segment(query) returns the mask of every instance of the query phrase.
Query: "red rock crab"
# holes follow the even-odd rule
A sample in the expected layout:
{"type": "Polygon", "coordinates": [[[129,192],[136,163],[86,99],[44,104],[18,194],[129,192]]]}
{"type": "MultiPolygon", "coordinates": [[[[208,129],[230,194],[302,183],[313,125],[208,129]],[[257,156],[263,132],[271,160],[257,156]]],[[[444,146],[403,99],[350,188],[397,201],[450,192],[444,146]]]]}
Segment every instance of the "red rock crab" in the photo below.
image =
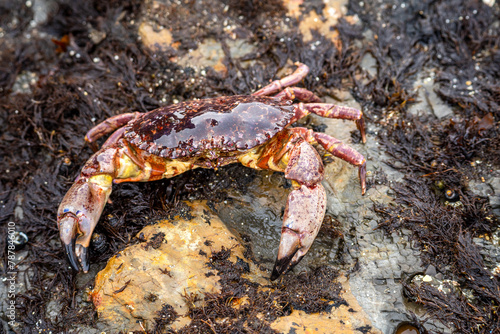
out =
{"type": "Polygon", "coordinates": [[[89,267],[88,249],[92,234],[110,194],[113,183],[156,180],[173,177],[193,168],[215,168],[237,162],[254,169],[268,169],[284,173],[285,177],[291,180],[293,188],[289,195],[284,214],[281,237],[277,258],[271,276],[272,281],[289,270],[299,262],[310,248],[320,228],[326,209],[326,194],[321,182],[324,175],[323,163],[313,144],[319,144],[332,154],[358,167],[362,193],[366,192],[366,164],[363,155],[331,136],[300,127],[288,127],[311,112],[324,117],[355,120],[365,143],[365,134],[362,113],[356,109],[324,103],[313,93],[303,88],[292,87],[307,75],[309,69],[305,64],[296,63],[297,68],[293,74],[271,83],[249,96],[227,96],[180,103],[164,107],[145,113],[127,113],[111,117],[90,130],[84,138],[89,142],[113,132],[101,148],[86,163],[59,206],[57,220],[61,239],[65,246],[67,257],[72,267],[78,271],[80,266],[86,273],[89,267]],[[294,105],[293,100],[302,101],[294,105]]]}

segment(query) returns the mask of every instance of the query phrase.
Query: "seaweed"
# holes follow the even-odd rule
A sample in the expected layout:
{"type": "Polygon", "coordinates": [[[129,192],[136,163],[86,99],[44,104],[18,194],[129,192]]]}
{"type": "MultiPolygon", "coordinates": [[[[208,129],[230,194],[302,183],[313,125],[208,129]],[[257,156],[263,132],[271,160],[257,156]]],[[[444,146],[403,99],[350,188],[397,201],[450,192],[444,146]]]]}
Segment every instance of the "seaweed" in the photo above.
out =
{"type": "MultiPolygon", "coordinates": [[[[355,97],[372,112],[367,116],[382,127],[378,135],[382,145],[390,157],[385,163],[406,175],[402,181],[393,183],[391,187],[395,195],[395,203],[388,205],[375,205],[374,209],[381,217],[379,227],[390,233],[406,229],[412,231],[412,239],[416,248],[420,249],[423,266],[433,265],[448,279],[457,281],[460,289],[473,295],[471,300],[463,294],[446,294],[427,284],[419,286],[404,284],[406,291],[429,312],[426,319],[437,319],[451,328],[456,333],[490,333],[498,329],[498,278],[483,266],[484,259],[471,238],[488,236],[498,230],[499,223],[486,198],[476,195],[471,188],[471,182],[482,182],[499,165],[498,93],[498,30],[491,27],[498,23],[498,7],[490,8],[480,1],[454,1],[386,1],[382,3],[350,2],[350,7],[373,32],[374,40],[367,43],[363,51],[370,54],[378,64],[376,77],[365,72],[361,80],[356,80],[355,97]],[[430,73],[435,72],[436,93],[453,107],[454,116],[450,119],[437,119],[432,110],[415,115],[408,113],[409,103],[416,102],[417,96],[414,86],[417,79],[416,73],[430,73]]],[[[387,178],[379,174],[379,182],[387,182],[387,178]]]]}
{"type": "Polygon", "coordinates": [[[337,271],[327,266],[315,268],[311,272],[285,276],[277,283],[270,285],[271,290],[263,289],[260,285],[251,282],[242,276],[249,269],[244,260],[238,258],[234,263],[230,260],[231,250],[223,247],[220,251],[213,252],[208,261],[209,267],[215,269],[220,277],[222,292],[217,294],[207,293],[201,295],[189,294],[184,297],[189,308],[188,315],[192,319],[190,324],[176,331],[171,330],[172,333],[206,333],[210,332],[225,333],[239,332],[244,333],[278,333],[269,326],[269,322],[280,316],[288,315],[294,310],[302,310],[308,313],[324,312],[348,303],[340,296],[342,288],[336,280],[339,275],[337,271]],[[196,306],[196,301],[203,301],[202,306],[196,306]]]}
{"type": "MultiPolygon", "coordinates": [[[[312,73],[300,84],[322,95],[331,95],[334,89],[347,88],[361,105],[368,121],[380,128],[377,138],[390,157],[386,163],[407,176],[393,187],[397,202],[392,206],[376,206],[381,218],[379,226],[388,232],[409,228],[426,264],[432,264],[475,296],[471,301],[459,294],[446,295],[426,285],[404,287],[430,312],[428,317],[442,321],[458,332],[485,332],[498,328],[498,276],[489,277],[473,239],[496,232],[499,218],[493,215],[488,200],[473,193],[470,183],[491,175],[498,168],[500,145],[498,124],[500,97],[499,6],[488,7],[483,1],[350,1],[348,14],[356,14],[360,21],[355,25],[342,18],[334,28],[339,32],[340,45],[312,31],[313,41],[304,42],[295,18],[287,17],[281,1],[158,1],[154,14],[143,0],[74,2],[63,0],[53,1],[45,19],[36,18],[30,1],[0,2],[0,232],[4,236],[10,221],[31,238],[18,269],[29,287],[17,296],[18,332],[34,330],[68,331],[83,325],[93,326],[97,317],[90,303],[84,301],[87,283],[81,283],[67,265],[54,218],[60,200],[93,150],[82,141],[86,131],[103,119],[123,112],[151,110],[163,104],[211,96],[250,93],[279,75],[275,74],[295,60],[308,64],[312,73]],[[412,116],[407,109],[418,100],[416,85],[419,73],[435,74],[436,93],[453,108],[453,119],[438,119],[429,109],[412,116]],[[206,76],[198,68],[178,65],[175,59],[188,53],[205,39],[214,39],[223,45],[225,73],[206,68],[206,76]],[[145,14],[155,25],[169,28],[176,48],[155,52],[138,43],[138,23],[145,14]],[[230,54],[228,43],[236,38],[256,47],[241,58],[230,54]],[[363,68],[363,60],[372,56],[378,68],[374,75],[363,68]],[[60,307],[58,316],[49,315],[48,304],[56,302],[60,307]]],[[[243,191],[259,172],[230,165],[217,171],[193,170],[172,180],[116,186],[96,231],[106,237],[107,248],[93,248],[92,261],[100,262],[124,248],[144,225],[179,213],[190,216],[182,200],[205,199],[213,204],[225,200],[228,187],[243,191]]],[[[314,313],[342,302],[335,279],[337,273],[328,267],[285,279],[275,286],[275,303],[258,294],[252,284],[241,278],[247,263],[232,264],[222,257],[211,262],[229,286],[227,294],[198,296],[214,307],[214,313],[193,306],[193,327],[224,332],[243,328],[243,318],[251,319],[244,325],[255,331],[272,332],[250,307],[256,304],[269,320],[289,313],[292,307],[314,313]],[[226,301],[242,294],[242,286],[255,292],[254,297],[238,314],[224,306],[226,301]],[[322,290],[294,291],[307,281],[315,281],[322,290]],[[224,329],[214,320],[218,313],[233,317],[224,329]],[[289,299],[300,291],[310,299],[289,299]]],[[[157,321],[158,331],[164,331],[174,316],[166,304],[157,321]]],[[[320,0],[303,4],[302,16],[311,11],[321,12],[324,5],[320,0]]],[[[0,256],[6,273],[5,238],[0,238],[0,256]]],[[[369,185],[390,181],[379,173],[368,180],[369,185]]],[[[322,231],[338,236],[335,223],[322,231]]],[[[248,246],[246,256],[258,264],[248,246]]]]}

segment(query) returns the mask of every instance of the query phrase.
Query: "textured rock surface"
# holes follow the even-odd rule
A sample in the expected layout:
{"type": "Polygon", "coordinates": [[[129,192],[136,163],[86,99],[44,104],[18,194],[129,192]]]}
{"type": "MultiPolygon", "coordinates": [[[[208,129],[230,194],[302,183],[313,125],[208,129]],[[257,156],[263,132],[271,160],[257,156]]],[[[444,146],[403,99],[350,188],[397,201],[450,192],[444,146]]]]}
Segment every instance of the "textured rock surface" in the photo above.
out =
{"type": "Polygon", "coordinates": [[[305,333],[337,333],[341,334],[362,333],[363,328],[368,329],[370,325],[369,333],[378,334],[383,332],[371,327],[374,325],[370,322],[365,311],[360,305],[351,290],[349,281],[344,276],[341,280],[343,288],[343,297],[347,300],[348,306],[343,305],[329,313],[309,314],[299,310],[295,310],[288,316],[277,319],[271,326],[280,333],[305,333]]]}
{"type": "MultiPolygon", "coordinates": [[[[172,305],[178,314],[186,314],[188,310],[184,296],[194,293],[219,293],[218,276],[207,274],[213,273],[207,266],[208,257],[213,249],[220,250],[222,246],[232,248],[239,244],[238,240],[228,232],[220,220],[211,217],[206,206],[193,204],[193,220],[177,219],[173,221],[165,221],[145,227],[139,234],[139,239],[144,241],[127,248],[110,259],[106,267],[96,276],[96,283],[91,295],[103,327],[112,330],[140,330],[141,326],[152,328],[156,314],[164,304],[172,305]]],[[[178,326],[186,324],[187,319],[180,317],[174,325],[178,326]]],[[[243,257],[241,247],[233,252],[233,261],[237,255],[243,257]]]]}
{"type": "MultiPolygon", "coordinates": [[[[376,229],[377,217],[373,211],[373,203],[390,203],[392,199],[387,185],[374,185],[361,197],[357,169],[340,159],[331,159],[325,167],[325,179],[323,183],[327,190],[328,202],[327,213],[337,221],[339,231],[344,234],[345,245],[339,243],[339,239],[321,231],[308,254],[294,270],[292,275],[322,264],[327,264],[346,270],[351,270],[356,262],[360,267],[345,282],[357,302],[371,320],[371,326],[387,334],[395,329],[400,321],[408,320],[402,295],[400,282],[403,277],[425,270],[420,265],[419,255],[408,241],[409,231],[401,231],[387,238],[381,230],[376,229]]],[[[263,262],[268,270],[272,269],[279,240],[281,225],[281,217],[288,193],[286,182],[282,175],[264,171],[258,175],[245,194],[234,192],[229,195],[229,200],[216,206],[220,218],[235,235],[242,233],[250,237],[253,250],[257,258],[263,262]]],[[[378,129],[370,125],[367,130],[367,144],[352,144],[351,133],[357,131],[354,123],[349,121],[326,119],[313,115],[308,122],[313,125],[326,125],[326,133],[351,145],[367,158],[368,178],[379,172],[385,173],[390,181],[402,180],[402,174],[382,163],[387,157],[380,149],[376,139],[378,129]]],[[[336,23],[341,14],[346,12],[345,1],[328,1],[323,9],[322,18],[313,10],[300,20],[300,29],[306,38],[312,39],[310,29],[318,30],[335,42],[337,33],[329,28],[336,23]]],[[[212,67],[221,73],[226,71],[222,61],[224,57],[220,43],[210,38],[199,43],[196,48],[178,60],[179,64],[200,70],[206,67],[212,67]]],[[[325,323],[328,330],[328,315],[305,316],[302,312],[298,311],[274,324],[273,328],[281,330],[294,323],[299,325],[292,327],[299,331],[311,324],[325,323]]],[[[450,110],[432,92],[433,99],[422,98],[423,103],[412,106],[415,111],[429,109],[428,103],[437,103],[440,107],[434,106],[435,111],[447,116],[450,110]]],[[[243,57],[252,51],[252,47],[238,40],[228,40],[228,48],[232,57],[243,57]]],[[[361,108],[347,91],[337,91],[334,95],[342,100],[325,97],[325,102],[361,108]]],[[[105,270],[108,274],[99,273],[95,290],[105,282],[104,278],[119,266],[119,258],[113,258],[105,270]]],[[[111,314],[124,313],[140,315],[127,309],[122,299],[122,311],[109,314],[104,304],[97,306],[101,319],[111,319],[111,314]]],[[[292,17],[298,17],[302,1],[284,1],[292,17]]],[[[137,245],[123,252],[139,258],[149,256],[137,245]]],[[[225,235],[217,241],[217,245],[226,247],[238,243],[225,235]]],[[[168,33],[154,33],[153,37],[165,37],[164,41],[155,41],[159,45],[173,43],[168,33]]],[[[107,288],[107,294],[123,286],[130,278],[122,277],[120,283],[107,288]]],[[[202,272],[208,270],[204,265],[207,259],[202,256],[196,259],[201,262],[196,268],[202,272]]],[[[186,313],[179,293],[175,303],[181,313],[186,313]]],[[[433,88],[424,80],[420,88],[422,95],[433,88]]],[[[217,285],[215,280],[210,286],[196,288],[202,292],[207,288],[217,291],[217,285]]],[[[182,248],[175,248],[173,257],[184,257],[182,248]]],[[[348,325],[338,328],[339,332],[353,330],[348,325]]],[[[161,300],[171,300],[165,295],[153,304],[157,308],[161,300]]],[[[136,277],[121,294],[130,291],[136,277]]],[[[175,270],[181,272],[184,266],[176,265],[175,270]]],[[[168,242],[161,249],[171,249],[168,242]]],[[[194,259],[190,268],[194,276],[194,259]]],[[[365,66],[374,67],[374,63],[367,62],[365,66]]],[[[252,268],[250,275],[254,275],[256,268],[252,268]]],[[[147,263],[151,266],[157,266],[156,262],[147,263]]],[[[184,323],[185,319],[178,321],[177,325],[184,323]]],[[[130,320],[129,324],[133,325],[135,320],[130,320]]],[[[142,40],[147,45],[152,42],[142,40]]],[[[127,275],[134,274],[132,269],[127,275]]]]}
{"type": "MultiPolygon", "coordinates": [[[[94,289],[90,294],[99,316],[99,327],[108,331],[128,331],[154,328],[155,318],[159,317],[158,313],[166,303],[171,306],[181,316],[172,324],[172,328],[179,328],[189,323],[190,319],[187,315],[189,309],[187,296],[220,292],[219,277],[207,264],[212,253],[225,247],[231,249],[230,261],[235,262],[244,258],[245,249],[239,239],[229,231],[219,218],[211,213],[209,208],[202,202],[188,203],[192,208],[189,219],[177,217],[170,221],[164,221],[145,227],[138,235],[140,242],[123,250],[108,261],[107,266],[97,275],[94,289]]],[[[332,307],[330,312],[308,314],[304,311],[296,310],[289,315],[275,320],[270,326],[279,332],[307,333],[311,332],[328,333],[334,328],[336,333],[352,333],[357,328],[372,326],[365,313],[352,294],[349,281],[345,277],[340,279],[343,287],[342,297],[348,302],[337,307],[332,307]]],[[[245,277],[263,289],[273,289],[269,284],[269,272],[264,272],[249,261],[249,270],[245,277]]],[[[197,306],[202,305],[202,301],[197,301],[197,306]]],[[[370,333],[379,333],[375,330],[370,333]]]]}

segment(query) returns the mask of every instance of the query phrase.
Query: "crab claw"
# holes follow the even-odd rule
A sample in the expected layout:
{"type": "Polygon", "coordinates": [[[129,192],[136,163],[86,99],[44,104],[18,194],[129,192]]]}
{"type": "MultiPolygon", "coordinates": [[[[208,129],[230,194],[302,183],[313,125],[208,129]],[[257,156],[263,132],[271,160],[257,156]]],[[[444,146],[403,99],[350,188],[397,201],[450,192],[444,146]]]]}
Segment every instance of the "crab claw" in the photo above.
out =
{"type": "Polygon", "coordinates": [[[79,271],[79,266],[75,252],[77,229],[77,220],[73,217],[69,216],[63,218],[58,221],[59,228],[61,241],[63,242],[66,252],[67,258],[70,263],[71,267],[75,270],[79,271]]]}
{"type": "MultiPolygon", "coordinates": [[[[77,218],[69,215],[59,220],[60,236],[65,248],[66,253],[69,263],[74,270],[79,271],[81,267],[85,274],[89,269],[88,246],[89,242],[87,237],[91,235],[91,231],[80,233],[79,231],[84,229],[78,226],[83,224],[79,224],[77,218]]],[[[88,226],[86,230],[90,230],[88,226]]]]}
{"type": "Polygon", "coordinates": [[[322,185],[319,183],[312,186],[302,185],[298,188],[290,192],[285,210],[283,221],[281,238],[277,258],[270,279],[275,280],[281,275],[292,269],[303,257],[308,251],[313,243],[320,228],[323,220],[326,208],[326,194],[322,185]]]}
{"type": "Polygon", "coordinates": [[[89,270],[89,264],[88,249],[90,242],[92,233],[98,221],[107,199],[111,191],[111,177],[104,175],[99,175],[88,179],[81,178],[74,183],[62,201],[58,211],[58,226],[61,240],[63,243],[69,263],[74,270],[79,271],[81,267],[85,273],[89,270]]]}

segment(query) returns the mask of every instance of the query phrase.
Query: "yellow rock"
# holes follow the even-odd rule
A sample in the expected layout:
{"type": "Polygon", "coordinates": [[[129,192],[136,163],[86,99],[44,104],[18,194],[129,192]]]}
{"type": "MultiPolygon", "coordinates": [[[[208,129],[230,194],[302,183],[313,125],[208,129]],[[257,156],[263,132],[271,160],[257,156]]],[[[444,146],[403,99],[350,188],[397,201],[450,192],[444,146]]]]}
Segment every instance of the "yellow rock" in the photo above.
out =
{"type": "MultiPolygon", "coordinates": [[[[154,323],[154,317],[165,303],[171,305],[180,316],[174,324],[174,327],[186,325],[190,319],[184,316],[188,310],[185,297],[191,293],[220,293],[219,278],[207,265],[212,251],[219,251],[222,247],[231,248],[231,261],[236,262],[236,256],[243,258],[243,248],[236,237],[230,233],[222,222],[216,217],[204,214],[210,209],[202,202],[191,203],[193,219],[188,221],[178,217],[174,222],[164,221],[157,224],[147,226],[138,234],[139,238],[146,241],[127,248],[110,259],[107,265],[97,276],[91,296],[100,319],[114,330],[140,330],[144,328],[151,328],[154,323]]],[[[259,271],[251,263],[251,271],[259,271]]]]}
{"type": "MultiPolygon", "coordinates": [[[[316,30],[322,35],[330,39],[340,51],[342,46],[339,37],[339,32],[335,29],[330,29],[338,23],[339,18],[343,17],[347,10],[347,0],[324,0],[325,7],[319,15],[313,10],[301,17],[302,12],[301,7],[305,1],[303,0],[284,0],[284,4],[288,11],[288,15],[289,15],[298,19],[300,16],[299,25],[299,29],[303,35],[305,42],[312,41],[313,37],[311,30],[316,30]]],[[[345,19],[352,23],[356,21],[353,17],[346,16],[345,19]]]]}
{"type": "Polygon", "coordinates": [[[143,44],[151,50],[154,51],[163,51],[169,47],[175,47],[172,44],[172,34],[168,29],[164,28],[156,32],[151,24],[143,22],[139,27],[138,33],[141,38],[143,44]]]}
{"type": "Polygon", "coordinates": [[[285,301],[289,298],[298,298],[297,308],[307,305],[310,301],[307,296],[317,295],[319,289],[337,286],[334,290],[339,292],[335,273],[331,277],[332,281],[318,280],[310,286],[293,276],[288,280],[284,278],[273,284],[269,281],[269,272],[262,272],[252,261],[244,260],[249,269],[230,273],[242,276],[243,289],[233,295],[229,290],[221,291],[220,280],[217,271],[209,266],[211,254],[230,248],[229,262],[236,265],[244,259],[245,250],[239,238],[230,232],[217,216],[211,214],[205,202],[197,201],[187,204],[193,208],[187,215],[190,220],[177,217],[171,221],[164,221],[145,227],[138,235],[139,243],[125,249],[110,259],[106,267],[97,275],[94,288],[90,295],[99,316],[99,328],[112,332],[151,331],[155,326],[158,313],[164,305],[170,305],[179,316],[170,326],[175,330],[192,323],[188,315],[189,307],[206,307],[202,298],[208,294],[213,302],[221,293],[224,299],[221,307],[230,306],[235,310],[238,317],[245,316],[254,311],[253,318],[246,319],[212,318],[213,323],[234,323],[238,321],[251,332],[256,320],[282,333],[289,333],[292,329],[296,333],[352,333],[356,328],[370,326],[370,322],[351,293],[347,279],[340,277],[344,299],[348,305],[340,302],[338,307],[331,307],[331,311],[309,314],[296,309],[289,313],[295,302],[285,301]],[[264,312],[284,313],[289,315],[275,318],[264,312]],[[254,291],[246,295],[241,291],[254,291]]]}
{"type": "MultiPolygon", "coordinates": [[[[298,334],[321,333],[327,333],[346,334],[357,333],[356,328],[367,326],[371,326],[370,322],[366,314],[356,300],[350,289],[349,283],[345,277],[342,277],[338,280],[342,282],[343,292],[342,296],[346,301],[348,305],[341,305],[337,308],[333,308],[331,312],[324,312],[308,314],[300,310],[294,310],[290,315],[279,318],[271,324],[272,328],[281,333],[294,333],[298,334]]],[[[370,334],[382,334],[379,330],[371,327],[370,334]]]]}

